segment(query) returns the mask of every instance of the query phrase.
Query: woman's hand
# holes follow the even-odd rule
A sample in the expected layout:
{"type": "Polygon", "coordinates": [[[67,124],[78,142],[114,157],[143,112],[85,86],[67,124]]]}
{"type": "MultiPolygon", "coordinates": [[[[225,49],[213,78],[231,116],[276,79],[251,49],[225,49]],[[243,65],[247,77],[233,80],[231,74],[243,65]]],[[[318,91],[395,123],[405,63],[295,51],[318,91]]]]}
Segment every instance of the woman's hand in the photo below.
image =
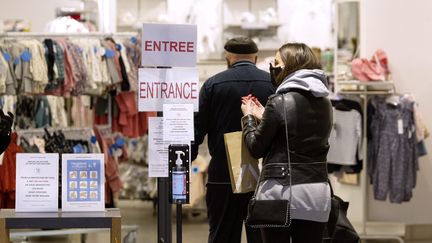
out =
{"type": "Polygon", "coordinates": [[[261,120],[262,118],[263,112],[264,114],[265,107],[260,103],[256,97],[253,97],[252,100],[254,104],[253,110],[253,114],[257,119],[261,120]]]}
{"type": "Polygon", "coordinates": [[[254,104],[252,100],[248,99],[246,99],[242,98],[242,102],[241,109],[242,111],[244,116],[249,115],[253,115],[254,109],[255,104],[254,104]]]}

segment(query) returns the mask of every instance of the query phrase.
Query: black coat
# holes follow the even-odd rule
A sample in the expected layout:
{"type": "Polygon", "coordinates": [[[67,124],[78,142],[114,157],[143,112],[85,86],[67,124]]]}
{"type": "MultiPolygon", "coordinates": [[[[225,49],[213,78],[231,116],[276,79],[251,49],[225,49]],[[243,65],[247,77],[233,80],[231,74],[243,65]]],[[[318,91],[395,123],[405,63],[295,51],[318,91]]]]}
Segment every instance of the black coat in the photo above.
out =
{"type": "Polygon", "coordinates": [[[264,157],[263,166],[274,163],[288,164],[286,132],[285,129],[285,111],[289,138],[289,147],[292,166],[292,174],[293,184],[323,182],[327,182],[327,174],[326,161],[329,148],[328,140],[332,126],[332,107],[330,101],[326,98],[318,98],[313,96],[310,92],[301,90],[292,90],[284,94],[278,94],[271,97],[267,103],[261,122],[259,124],[252,115],[245,116],[242,120],[246,145],[249,149],[252,155],[257,158],[264,157]]]}
{"type": "Polygon", "coordinates": [[[196,113],[194,118],[195,128],[195,141],[192,147],[192,160],[195,159],[198,153],[198,147],[203,141],[206,134],[208,134],[208,144],[211,160],[208,173],[209,175],[208,182],[217,182],[230,183],[230,178],[228,168],[223,135],[230,132],[241,131],[241,119],[242,115],[241,106],[241,97],[251,94],[258,98],[261,103],[265,105],[269,96],[274,94],[275,89],[271,82],[269,73],[258,69],[253,63],[246,61],[239,61],[227,70],[217,74],[206,81],[203,85],[200,91],[199,102],[199,112],[196,113]]]}

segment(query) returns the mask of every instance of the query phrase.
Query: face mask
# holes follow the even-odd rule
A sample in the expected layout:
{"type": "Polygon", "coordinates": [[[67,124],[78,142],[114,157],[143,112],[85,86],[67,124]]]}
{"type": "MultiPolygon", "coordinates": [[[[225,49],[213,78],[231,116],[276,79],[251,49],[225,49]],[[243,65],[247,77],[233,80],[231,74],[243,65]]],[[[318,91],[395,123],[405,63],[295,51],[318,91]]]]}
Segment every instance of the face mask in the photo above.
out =
{"type": "Polygon", "coordinates": [[[282,72],[283,68],[279,66],[280,67],[273,67],[271,63],[270,62],[269,73],[270,71],[271,81],[274,86],[278,86],[277,78],[281,72],[282,72]]]}

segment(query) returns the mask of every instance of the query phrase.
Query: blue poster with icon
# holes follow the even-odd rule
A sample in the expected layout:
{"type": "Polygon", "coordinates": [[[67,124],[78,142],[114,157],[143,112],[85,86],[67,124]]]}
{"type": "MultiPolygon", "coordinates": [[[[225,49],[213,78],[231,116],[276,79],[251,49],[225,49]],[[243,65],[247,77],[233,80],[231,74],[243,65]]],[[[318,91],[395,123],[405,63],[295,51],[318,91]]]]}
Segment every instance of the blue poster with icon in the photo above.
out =
{"type": "Polygon", "coordinates": [[[62,211],[103,211],[105,202],[104,201],[104,180],[105,176],[104,171],[104,159],[103,154],[63,154],[62,157],[62,211]]]}

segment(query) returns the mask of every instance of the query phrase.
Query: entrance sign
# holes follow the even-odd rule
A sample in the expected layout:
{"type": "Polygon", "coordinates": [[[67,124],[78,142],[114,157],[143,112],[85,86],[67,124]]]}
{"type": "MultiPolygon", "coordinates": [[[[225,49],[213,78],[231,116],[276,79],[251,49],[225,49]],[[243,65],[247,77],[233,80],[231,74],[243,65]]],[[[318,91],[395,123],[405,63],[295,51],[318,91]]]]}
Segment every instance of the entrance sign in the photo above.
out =
{"type": "Polygon", "coordinates": [[[197,47],[197,25],[163,24],[149,24],[147,23],[143,25],[142,36],[142,66],[152,66],[175,67],[193,67],[196,65],[197,47]]]}
{"type": "Polygon", "coordinates": [[[62,154],[62,211],[78,211],[82,212],[87,211],[105,211],[105,189],[104,184],[105,180],[104,165],[104,154],[62,154]]]}
{"type": "Polygon", "coordinates": [[[143,68],[139,70],[138,102],[138,108],[140,112],[147,111],[163,111],[163,104],[194,104],[194,111],[198,111],[199,84],[198,71],[196,68],[181,68],[165,69],[143,68]]]}
{"type": "Polygon", "coordinates": [[[44,154],[26,153],[18,153],[16,156],[16,199],[15,204],[16,212],[58,212],[58,193],[59,159],[59,155],[51,153],[44,154]]]}

